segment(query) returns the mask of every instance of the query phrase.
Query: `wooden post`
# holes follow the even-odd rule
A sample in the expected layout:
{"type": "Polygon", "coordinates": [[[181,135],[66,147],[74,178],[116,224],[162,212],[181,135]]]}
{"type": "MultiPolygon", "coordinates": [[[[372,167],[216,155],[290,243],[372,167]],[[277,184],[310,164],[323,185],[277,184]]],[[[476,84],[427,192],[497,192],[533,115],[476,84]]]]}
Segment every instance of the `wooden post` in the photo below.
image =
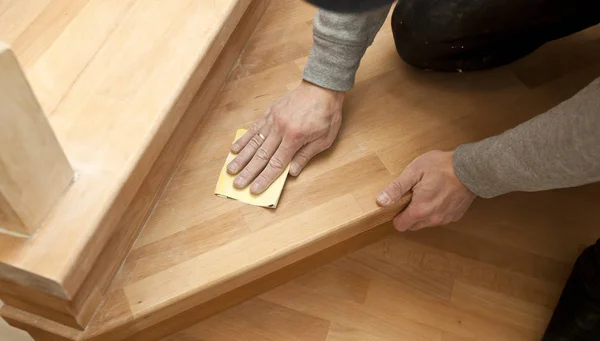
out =
{"type": "Polygon", "coordinates": [[[73,179],[73,171],[26,79],[14,54],[6,44],[0,42],[0,232],[23,236],[31,236],[39,227],[59,198],[73,179]]]}

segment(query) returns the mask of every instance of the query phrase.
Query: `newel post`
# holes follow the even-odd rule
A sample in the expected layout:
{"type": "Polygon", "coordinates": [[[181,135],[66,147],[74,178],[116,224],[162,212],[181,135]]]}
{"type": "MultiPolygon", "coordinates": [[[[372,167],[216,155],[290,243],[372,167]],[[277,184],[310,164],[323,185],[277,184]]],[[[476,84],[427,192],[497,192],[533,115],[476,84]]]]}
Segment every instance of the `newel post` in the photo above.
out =
{"type": "Polygon", "coordinates": [[[0,42],[0,232],[26,237],[35,233],[72,180],[74,174],[72,169],[21,68],[14,54],[6,44],[0,42]]]}

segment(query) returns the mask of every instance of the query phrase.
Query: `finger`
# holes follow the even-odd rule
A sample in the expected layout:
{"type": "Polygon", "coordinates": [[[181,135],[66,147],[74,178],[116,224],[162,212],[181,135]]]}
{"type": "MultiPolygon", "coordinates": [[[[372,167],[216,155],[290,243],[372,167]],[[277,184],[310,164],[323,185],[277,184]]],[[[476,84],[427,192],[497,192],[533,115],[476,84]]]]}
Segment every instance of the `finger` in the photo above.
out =
{"type": "Polygon", "coordinates": [[[393,224],[396,229],[401,232],[407,231],[411,229],[415,225],[424,221],[424,220],[417,218],[415,214],[415,205],[411,203],[406,209],[398,214],[393,220],[393,224]]]}
{"type": "Polygon", "coordinates": [[[250,189],[251,193],[255,194],[259,194],[263,192],[281,175],[296,153],[300,147],[289,142],[290,141],[283,140],[276,152],[270,159],[267,166],[255,180],[250,189]]]}
{"type": "Polygon", "coordinates": [[[263,117],[256,122],[255,122],[251,128],[232,144],[231,149],[233,153],[238,153],[261,131],[266,122],[266,117],[263,117]]]}
{"type": "Polygon", "coordinates": [[[327,149],[321,141],[314,141],[302,147],[294,156],[290,165],[290,174],[293,176],[298,176],[303,169],[313,157],[327,149]]]}
{"type": "Polygon", "coordinates": [[[411,227],[409,230],[410,231],[417,231],[425,228],[431,226],[431,225],[429,222],[425,221],[420,221],[422,222],[418,222],[412,226],[411,227]]]}
{"type": "Polygon", "coordinates": [[[407,217],[404,214],[400,213],[393,220],[393,224],[396,230],[403,232],[407,231],[412,230],[413,226],[414,226],[422,222],[416,221],[415,221],[407,217]]]}
{"type": "Polygon", "coordinates": [[[417,184],[420,179],[420,174],[410,170],[408,167],[399,177],[395,179],[381,192],[377,196],[377,203],[381,206],[387,206],[391,205],[397,201],[405,194],[412,189],[413,186],[417,184]]]}
{"type": "Polygon", "coordinates": [[[247,165],[239,174],[234,181],[234,186],[239,189],[244,188],[250,184],[263,170],[281,143],[281,138],[279,134],[274,133],[269,136],[256,152],[249,163],[247,165]]]}
{"type": "Polygon", "coordinates": [[[252,159],[256,153],[258,149],[262,146],[265,141],[264,138],[268,133],[269,127],[263,126],[262,130],[257,134],[253,135],[249,142],[245,146],[238,154],[228,165],[227,169],[228,173],[232,174],[236,174],[240,172],[252,159]]]}

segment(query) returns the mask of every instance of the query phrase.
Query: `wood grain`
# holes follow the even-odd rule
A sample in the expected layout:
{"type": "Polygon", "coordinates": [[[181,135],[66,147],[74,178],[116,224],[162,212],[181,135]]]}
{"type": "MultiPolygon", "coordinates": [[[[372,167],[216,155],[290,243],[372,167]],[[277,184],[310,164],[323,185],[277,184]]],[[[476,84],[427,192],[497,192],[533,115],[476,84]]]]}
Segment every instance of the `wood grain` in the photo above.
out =
{"type": "MultiPolygon", "coordinates": [[[[202,273],[206,265],[199,256],[177,258],[184,250],[173,249],[172,232],[180,238],[206,226],[218,229],[220,218],[230,214],[233,220],[241,213],[245,225],[256,235],[288,233],[281,223],[294,225],[296,229],[305,229],[304,215],[317,207],[333,203],[351,192],[363,212],[352,224],[355,229],[373,219],[372,212],[380,212],[374,201],[374,195],[420,153],[433,149],[445,149],[500,132],[546,110],[571,95],[600,74],[599,64],[590,62],[584,69],[579,65],[563,69],[562,75],[535,87],[525,86],[521,80],[527,73],[520,63],[492,71],[458,75],[415,72],[398,61],[391,40],[389,26],[385,26],[362,63],[356,87],[348,97],[341,136],[333,149],[316,159],[297,180],[288,181],[277,212],[271,213],[241,205],[222,204],[204,194],[213,183],[205,178],[217,173],[228,146],[228,133],[239,119],[251,123],[280,95],[296,83],[311,39],[297,39],[304,44],[304,53],[296,52],[297,60],[289,58],[288,40],[273,39],[271,45],[261,44],[263,37],[275,37],[294,28],[296,37],[301,26],[310,33],[310,14],[303,5],[286,3],[271,6],[265,20],[249,44],[238,68],[223,91],[214,114],[209,117],[206,130],[200,129],[189,156],[185,158],[134,248],[135,260],[126,263],[123,283],[118,286],[130,298],[140,298],[141,302],[129,299],[134,319],[155,317],[168,309],[164,307],[148,315],[151,304],[141,299],[145,288],[165,288],[163,296],[155,291],[147,297],[158,303],[157,295],[167,300],[175,293],[182,299],[171,304],[169,308],[192,301],[186,287],[187,270],[202,273]],[[153,252],[145,256],[150,260],[163,256],[176,257],[176,265],[165,265],[158,274],[146,270],[143,252],[153,252]],[[184,279],[171,282],[167,288],[154,282],[162,274],[184,279]],[[266,51],[278,51],[273,58],[282,62],[260,61],[266,51]],[[206,208],[201,211],[185,209],[192,206],[206,208]],[[212,147],[218,138],[223,147],[212,147]]],[[[379,338],[398,339],[470,339],[497,330],[499,335],[523,340],[537,335],[560,291],[560,286],[580,244],[591,242],[593,234],[573,236],[566,263],[519,250],[526,250],[537,243],[533,237],[514,248],[494,244],[495,236],[487,239],[463,236],[452,231],[424,231],[419,242],[441,251],[427,253],[425,268],[405,267],[399,272],[374,261],[369,267],[394,274],[393,284],[399,281],[415,289],[408,294],[444,302],[462,302],[454,291],[454,280],[445,276],[448,271],[458,271],[472,283],[491,291],[490,297],[516,297],[517,301],[534,302],[535,316],[526,322],[539,321],[525,329],[521,326],[504,328],[484,319],[479,329],[477,319],[463,330],[452,326],[449,318],[447,328],[438,328],[436,314],[423,321],[406,316],[400,331],[392,326],[379,338]],[[437,256],[456,252],[459,256],[449,264],[437,256]],[[437,271],[431,274],[428,265],[437,271]]],[[[539,233],[550,226],[557,226],[557,217],[534,220],[547,214],[544,204],[537,205],[526,215],[521,213],[513,198],[499,199],[495,211],[475,214],[476,220],[464,220],[476,232],[489,225],[485,230],[504,231],[506,223],[527,230],[533,225],[539,233]]],[[[586,197],[568,205],[569,211],[557,210],[561,215],[582,217],[577,222],[583,230],[593,228],[594,220],[588,212],[594,212],[599,203],[592,195],[598,191],[596,187],[589,190],[581,189],[525,195],[519,200],[521,208],[534,196],[559,208],[578,198],[586,197]]],[[[356,317],[334,329],[339,339],[354,334],[358,339],[381,328],[354,328],[363,315],[356,317]]],[[[324,225],[330,215],[312,213],[310,222],[324,225]]],[[[563,245],[547,243],[546,253],[563,253],[563,245]]],[[[597,30],[582,32],[589,42],[600,34],[597,30]]],[[[402,252],[403,245],[394,245],[382,252],[402,252]]],[[[350,308],[344,307],[324,318],[330,320],[350,308]]],[[[581,34],[571,39],[574,48],[580,48],[581,34]]],[[[382,314],[378,304],[374,304],[368,314],[382,314]]],[[[518,230],[512,229],[513,235],[502,240],[519,240],[518,230]]],[[[447,311],[462,315],[463,304],[455,303],[460,307],[447,311]]],[[[298,293],[292,290],[281,297],[298,297],[298,293]]],[[[231,245],[250,236],[243,232],[231,245]]],[[[419,263],[419,258],[412,259],[409,251],[408,264],[419,263]]],[[[401,316],[395,314],[387,323],[392,324],[401,316]]],[[[518,308],[529,312],[530,307],[525,303],[518,308]]],[[[252,268],[246,271],[256,274],[261,268],[252,268]]],[[[313,301],[326,302],[323,294],[313,301]]],[[[321,304],[309,314],[325,309],[321,304]]],[[[270,240],[257,247],[271,247],[270,240]]],[[[442,305],[433,304],[430,309],[441,309],[442,305]]],[[[197,282],[197,291],[207,277],[197,282]]],[[[300,295],[296,302],[305,299],[314,302],[300,295]]],[[[553,240],[563,240],[560,233],[553,240]]],[[[529,58],[544,59],[535,54],[529,58]]],[[[317,284],[310,290],[321,290],[317,284]]],[[[226,333],[233,340],[240,338],[226,333]]],[[[394,302],[388,297],[382,301],[394,302]]]]}
{"type": "MultiPolygon", "coordinates": [[[[125,209],[169,138],[203,79],[214,63],[220,49],[211,50],[211,46],[221,46],[236,26],[225,23],[239,21],[249,1],[216,1],[141,2],[131,1],[107,2],[105,8],[114,18],[114,24],[108,31],[102,26],[81,57],[71,67],[80,67],[78,72],[69,71],[67,80],[58,82],[65,85],[64,91],[56,93],[58,106],[48,114],[52,126],[79,178],[45,222],[34,240],[24,242],[4,237],[0,238],[1,276],[24,286],[33,282],[32,290],[40,290],[65,299],[72,299],[104,246],[109,239],[125,209]],[[58,240],[69,247],[55,247],[52,252],[40,256],[39,249],[47,249],[58,240]],[[223,20],[223,25],[215,25],[213,20],[223,20]]],[[[70,49],[51,49],[54,44],[63,44],[60,35],[26,72],[35,90],[37,75],[49,82],[63,75],[54,73],[54,60],[63,60],[70,49]]],[[[73,30],[79,34],[95,27],[95,20],[72,20],[61,32],[71,34],[64,38],[74,38],[73,30]]],[[[104,1],[90,1],[87,6],[104,1]]],[[[59,0],[48,5],[60,5],[59,0]]],[[[79,13],[90,13],[83,8],[79,13]]],[[[0,38],[6,34],[0,31],[0,38]]]]}
{"type": "MultiPolygon", "coordinates": [[[[300,1],[273,1],[211,111],[194,135],[189,148],[155,208],[84,337],[37,319],[34,327],[73,339],[152,339],[180,329],[230,305],[271,288],[264,279],[367,232],[391,220],[398,209],[385,211],[376,206],[374,196],[416,156],[431,149],[446,149],[503,131],[554,106],[600,75],[600,58],[590,58],[585,66],[574,63],[549,78],[535,76],[546,69],[526,67],[528,59],[546,60],[536,53],[518,63],[491,71],[460,74],[421,73],[403,64],[394,50],[389,21],[368,51],[358,72],[356,88],[347,95],[342,129],[336,145],[315,159],[297,179],[288,179],[277,211],[267,211],[214,197],[213,189],[236,128],[252,125],[276,99],[298,83],[311,43],[312,7],[300,1]]],[[[268,292],[251,304],[257,315],[269,318],[258,310],[294,315],[315,326],[317,338],[328,320],[332,339],[472,340],[477,339],[530,340],[539,336],[541,328],[558,296],[568,268],[582,246],[599,234],[594,214],[600,206],[597,185],[573,189],[531,194],[516,194],[492,200],[476,201],[471,213],[459,224],[390,238],[347,257],[316,275],[268,292]],[[492,314],[495,307],[526,317],[519,322],[492,314]],[[480,301],[505,302],[504,306],[482,304],[478,307],[480,301]]],[[[208,331],[200,324],[173,337],[188,340],[219,337],[229,329],[217,320],[208,331]]],[[[598,28],[557,42],[566,48],[596,53],[590,46],[600,35],[598,28]]],[[[5,310],[17,324],[30,318],[18,312],[5,310]]],[[[235,311],[221,321],[243,320],[249,314],[235,311]]],[[[546,67],[571,57],[552,54],[546,67]]],[[[271,339],[287,339],[284,326],[271,339]]],[[[269,335],[268,328],[257,327],[255,334],[269,335]]],[[[240,335],[224,334],[235,341],[240,335]]]]}
{"type": "Polygon", "coordinates": [[[193,105],[183,116],[174,133],[150,171],[117,227],[117,231],[101,254],[73,300],[61,300],[55,297],[41,293],[27,296],[27,290],[7,283],[1,283],[0,291],[8,304],[13,307],[21,309],[77,329],[83,329],[89,322],[103,298],[110,283],[116,274],[156,201],[182,155],[193,132],[209,109],[212,102],[236,61],[252,31],[266,8],[267,1],[256,1],[251,3],[236,29],[225,44],[215,44],[214,49],[223,49],[209,73],[203,81],[201,86],[193,101],[193,105]],[[15,297],[25,297],[24,301],[15,299],[15,297]]]}
{"type": "Polygon", "coordinates": [[[593,215],[600,205],[597,193],[600,188],[597,184],[581,188],[531,194],[515,194],[491,200],[478,201],[460,222],[445,227],[404,234],[394,233],[377,242],[310,272],[294,280],[167,337],[161,341],[238,340],[304,340],[308,341],[359,340],[431,340],[439,341],[512,340],[534,341],[541,338],[568,274],[564,271],[573,263],[582,245],[591,244],[600,233],[593,215]],[[315,334],[298,333],[295,325],[285,322],[297,320],[315,326],[315,334]],[[536,271],[522,271],[524,264],[534,266],[544,262],[549,264],[542,279],[536,271]],[[548,210],[552,206],[561,206],[563,210],[548,210]],[[242,327],[249,333],[239,333],[242,327]],[[499,233],[507,237],[498,239],[499,233]],[[479,239],[469,239],[476,234],[479,239]]]}
{"type": "MultiPolygon", "coordinates": [[[[208,45],[206,51],[199,51],[199,55],[194,55],[199,61],[189,78],[169,110],[176,113],[186,108],[199,84],[203,83],[195,99],[194,110],[187,111],[180,121],[167,124],[176,126],[172,137],[162,151],[118,225],[111,228],[117,230],[94,264],[89,266],[89,274],[82,270],[73,276],[85,276],[73,298],[54,297],[44,291],[35,291],[4,281],[0,286],[0,290],[12,305],[75,328],[81,328],[86,326],[102,299],[108,285],[121,265],[138,233],[141,226],[154,204],[157,195],[164,186],[183,151],[192,133],[226,78],[251,31],[244,35],[237,35],[231,43],[225,43],[230,37],[248,4],[241,1],[230,13],[223,8],[223,17],[213,17],[215,25],[209,29],[216,31],[216,36],[207,35],[202,43],[208,45]]],[[[85,25],[80,19],[88,20],[93,13],[106,17],[109,23],[118,23],[121,11],[127,9],[122,2],[92,2],[74,17],[72,25],[85,25]]],[[[93,37],[99,37],[115,29],[103,21],[97,30],[84,26],[91,31],[93,37]]],[[[65,30],[52,47],[59,43],[63,46],[75,35],[64,36],[71,30],[65,30]]],[[[245,29],[251,28],[257,22],[260,15],[255,15],[245,24],[245,29]]],[[[161,146],[151,146],[142,158],[147,159],[161,146]]],[[[167,137],[171,128],[166,126],[158,130],[160,136],[167,137]]],[[[83,55],[91,51],[91,46],[83,45],[81,51],[83,55]]],[[[132,179],[135,183],[144,175],[131,174],[132,179]]],[[[122,190],[130,193],[135,189],[129,185],[122,190]]],[[[68,78],[73,69],[68,69],[64,75],[68,78]]],[[[125,211],[124,206],[117,209],[125,211]]],[[[182,33],[174,30],[173,34],[182,33]]],[[[197,12],[201,9],[193,7],[197,12]]],[[[81,54],[77,58],[83,58],[81,54]]]]}
{"type": "Polygon", "coordinates": [[[74,173],[31,88],[14,54],[8,45],[0,42],[0,215],[0,234],[3,232],[23,237],[30,237],[39,229],[49,213],[55,206],[73,179],[74,173]]]}

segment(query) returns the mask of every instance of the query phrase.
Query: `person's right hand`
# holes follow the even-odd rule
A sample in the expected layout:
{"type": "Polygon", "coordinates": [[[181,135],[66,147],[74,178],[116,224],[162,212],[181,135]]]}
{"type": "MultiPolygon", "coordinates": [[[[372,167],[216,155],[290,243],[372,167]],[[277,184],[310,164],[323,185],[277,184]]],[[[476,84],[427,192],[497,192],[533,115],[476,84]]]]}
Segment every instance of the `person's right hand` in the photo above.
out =
{"type": "Polygon", "coordinates": [[[240,138],[232,146],[232,151],[238,154],[234,160],[228,165],[227,169],[230,174],[238,174],[233,185],[238,188],[244,188],[252,183],[250,190],[253,194],[263,193],[290,163],[290,174],[294,176],[299,175],[301,171],[314,156],[330,147],[334,141],[341,125],[344,93],[323,88],[313,84],[303,81],[297,88],[283,96],[270,107],[262,118],[258,121],[240,138]]]}

